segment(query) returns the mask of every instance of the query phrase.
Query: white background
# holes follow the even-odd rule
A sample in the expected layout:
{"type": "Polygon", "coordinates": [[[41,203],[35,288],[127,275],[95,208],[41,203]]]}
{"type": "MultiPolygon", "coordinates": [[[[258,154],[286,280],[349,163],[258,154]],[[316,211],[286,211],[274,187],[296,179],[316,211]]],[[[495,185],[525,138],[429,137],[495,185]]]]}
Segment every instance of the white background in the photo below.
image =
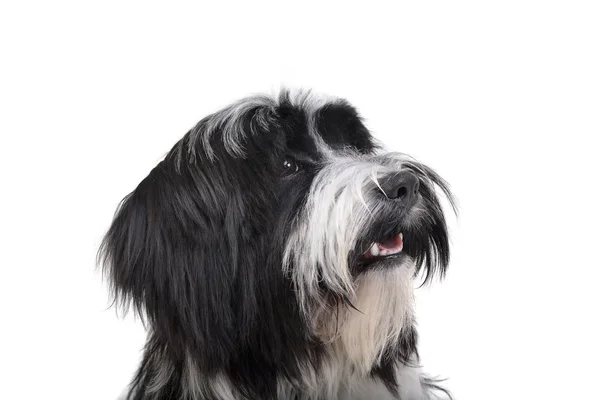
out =
{"type": "Polygon", "coordinates": [[[212,5],[158,2],[6,1],[0,7],[1,252],[0,257],[0,396],[4,399],[113,399],[124,388],[135,368],[144,339],[143,327],[131,318],[119,319],[108,306],[106,290],[95,267],[95,251],[120,199],[133,189],[179,138],[202,117],[243,96],[259,92],[274,92],[281,85],[309,88],[350,99],[362,112],[370,129],[392,149],[407,152],[437,169],[452,185],[461,205],[459,219],[451,219],[454,255],[447,280],[417,291],[422,361],[429,372],[449,377],[447,385],[459,399],[599,399],[599,238],[600,16],[597,1],[422,1],[392,6],[300,2],[296,5],[216,2],[212,5]]]}

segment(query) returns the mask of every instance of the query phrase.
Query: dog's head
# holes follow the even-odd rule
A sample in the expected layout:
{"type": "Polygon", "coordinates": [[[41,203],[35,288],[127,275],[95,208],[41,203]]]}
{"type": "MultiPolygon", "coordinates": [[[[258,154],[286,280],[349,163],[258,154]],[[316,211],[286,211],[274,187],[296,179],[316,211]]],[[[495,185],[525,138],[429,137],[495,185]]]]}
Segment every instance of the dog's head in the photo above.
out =
{"type": "Polygon", "coordinates": [[[423,271],[426,279],[445,272],[449,257],[448,234],[436,187],[451,200],[447,185],[433,170],[403,154],[385,152],[374,140],[353,107],[343,100],[319,98],[308,93],[291,94],[284,91],[278,98],[254,97],[242,100],[200,121],[123,201],[102,245],[101,254],[116,300],[127,306],[131,305],[148,318],[152,334],[174,360],[192,355],[195,364],[208,371],[227,365],[254,363],[271,364],[292,371],[328,344],[337,344],[339,350],[366,370],[375,367],[404,335],[412,335],[412,276],[423,271]]]}

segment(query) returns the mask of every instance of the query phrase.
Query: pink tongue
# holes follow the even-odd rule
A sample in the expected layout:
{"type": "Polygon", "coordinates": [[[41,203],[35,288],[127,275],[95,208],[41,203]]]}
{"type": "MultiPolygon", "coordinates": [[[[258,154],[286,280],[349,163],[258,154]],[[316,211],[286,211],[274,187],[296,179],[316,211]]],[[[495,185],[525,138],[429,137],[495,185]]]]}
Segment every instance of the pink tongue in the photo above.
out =
{"type": "Polygon", "coordinates": [[[389,249],[393,249],[401,246],[402,244],[402,239],[399,234],[395,236],[378,243],[380,246],[389,249]]]}

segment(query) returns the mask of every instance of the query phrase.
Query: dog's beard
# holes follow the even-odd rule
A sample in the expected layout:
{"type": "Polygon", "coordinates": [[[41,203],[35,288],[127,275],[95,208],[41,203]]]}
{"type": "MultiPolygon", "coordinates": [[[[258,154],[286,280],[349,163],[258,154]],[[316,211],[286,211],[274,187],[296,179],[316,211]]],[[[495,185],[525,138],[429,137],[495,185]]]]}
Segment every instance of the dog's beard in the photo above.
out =
{"type": "Polygon", "coordinates": [[[302,210],[295,221],[285,248],[284,269],[293,280],[301,310],[321,339],[338,347],[358,370],[366,372],[381,362],[389,346],[398,342],[403,333],[411,334],[413,318],[413,277],[421,271],[426,281],[437,273],[443,276],[449,259],[448,239],[443,210],[435,190],[440,189],[454,208],[454,202],[447,185],[434,171],[403,154],[361,155],[349,151],[343,154],[330,154],[320,172],[316,174],[302,210]],[[418,199],[409,210],[386,198],[380,183],[385,177],[403,170],[410,170],[420,181],[418,199]],[[381,259],[370,256],[370,249],[387,240],[400,242],[390,256],[381,259]]]}

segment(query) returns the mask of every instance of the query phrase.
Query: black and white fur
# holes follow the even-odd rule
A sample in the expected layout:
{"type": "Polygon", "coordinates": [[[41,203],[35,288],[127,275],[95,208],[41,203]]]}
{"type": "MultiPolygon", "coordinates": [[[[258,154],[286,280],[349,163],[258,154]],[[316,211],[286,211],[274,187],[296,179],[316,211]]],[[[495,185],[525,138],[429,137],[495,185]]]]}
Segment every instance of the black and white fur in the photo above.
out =
{"type": "Polygon", "coordinates": [[[100,249],[100,258],[117,304],[125,309],[132,307],[146,320],[149,333],[143,359],[126,395],[126,400],[154,399],[425,399],[442,388],[420,372],[413,300],[413,280],[421,271],[427,281],[437,273],[443,277],[449,260],[448,236],[443,211],[436,194],[437,188],[453,203],[447,184],[434,171],[404,154],[385,152],[374,140],[354,108],[344,100],[284,91],[278,97],[260,96],[246,98],[202,120],[184,137],[121,204],[100,249]],[[403,173],[417,178],[414,205],[387,195],[389,188],[403,173]],[[403,250],[394,256],[378,258],[367,257],[373,243],[403,233],[403,250]]]}

